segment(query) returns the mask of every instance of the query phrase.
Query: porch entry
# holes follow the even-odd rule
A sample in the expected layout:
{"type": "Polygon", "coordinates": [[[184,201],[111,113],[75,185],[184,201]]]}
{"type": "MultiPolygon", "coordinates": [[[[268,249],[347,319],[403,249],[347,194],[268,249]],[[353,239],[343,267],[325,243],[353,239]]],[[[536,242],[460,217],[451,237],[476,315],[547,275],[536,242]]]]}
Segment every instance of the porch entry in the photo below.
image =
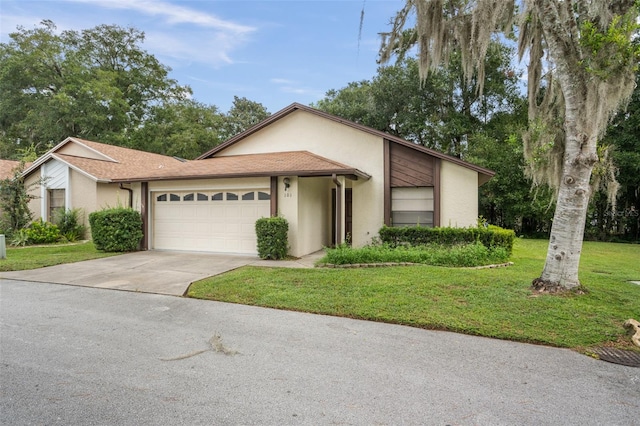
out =
{"type": "MultiPolygon", "coordinates": [[[[350,188],[345,188],[345,236],[348,236],[352,234],[352,189],[350,188]]],[[[334,247],[337,243],[336,228],[336,190],[337,189],[333,188],[331,197],[332,201],[332,228],[331,226],[332,232],[331,242],[334,247]]],[[[347,237],[347,241],[351,242],[350,239],[351,238],[347,237]]]]}

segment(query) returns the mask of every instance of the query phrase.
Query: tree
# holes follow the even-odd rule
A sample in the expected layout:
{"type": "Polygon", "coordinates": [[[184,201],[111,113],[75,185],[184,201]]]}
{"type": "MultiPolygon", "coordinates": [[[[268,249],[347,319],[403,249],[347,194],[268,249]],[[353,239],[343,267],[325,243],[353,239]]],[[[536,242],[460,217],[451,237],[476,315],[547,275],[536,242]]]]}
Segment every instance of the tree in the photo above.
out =
{"type": "Polygon", "coordinates": [[[144,122],[142,126],[134,130],[131,136],[129,147],[136,149],[189,159],[193,159],[216,146],[224,140],[220,133],[224,123],[224,117],[215,106],[208,106],[193,100],[187,99],[174,102],[169,102],[154,106],[150,109],[149,116],[144,122]]]}
{"type": "Polygon", "coordinates": [[[224,123],[220,131],[220,134],[223,140],[228,139],[262,121],[267,118],[270,114],[266,108],[260,103],[251,101],[244,97],[234,96],[234,100],[232,106],[229,111],[224,117],[224,123]]]}
{"type": "Polygon", "coordinates": [[[58,35],[54,22],[44,20],[40,26],[30,30],[20,27],[10,35],[11,42],[0,44],[0,131],[1,155],[6,158],[13,157],[21,146],[35,145],[41,152],[70,135],[115,144],[125,144],[133,130],[138,128],[151,113],[151,109],[166,102],[186,99],[191,90],[168,78],[169,69],[139,46],[144,42],[144,34],[135,28],[124,28],[113,25],[102,25],[82,31],[64,31],[58,35]]]}
{"type": "MultiPolygon", "coordinates": [[[[640,83],[640,72],[636,76],[636,87],[627,109],[618,113],[614,118],[604,139],[602,146],[610,148],[608,154],[615,166],[616,178],[620,186],[617,199],[612,202],[603,189],[595,193],[591,208],[589,212],[587,230],[591,237],[599,239],[620,239],[628,241],[640,241],[640,83]]],[[[596,174],[611,173],[612,169],[597,169],[596,174]]]]}
{"type": "Polygon", "coordinates": [[[503,112],[513,112],[521,96],[517,90],[518,76],[511,68],[508,48],[497,42],[493,42],[487,56],[488,83],[482,95],[476,89],[476,83],[467,84],[461,70],[461,55],[452,56],[449,62],[430,74],[422,83],[420,87],[416,87],[416,82],[419,78],[419,65],[413,57],[405,57],[392,66],[380,66],[374,79],[350,83],[346,88],[328,91],[325,99],[320,100],[315,106],[328,112],[443,152],[459,157],[464,156],[471,135],[483,128],[493,115],[503,112]]]}
{"type": "Polygon", "coordinates": [[[33,220],[33,215],[29,207],[29,202],[37,197],[30,194],[30,190],[40,185],[41,181],[34,182],[27,186],[22,175],[24,168],[24,162],[21,162],[19,166],[14,169],[12,177],[0,180],[0,231],[11,236],[18,230],[27,226],[33,220]]]}
{"type": "Polygon", "coordinates": [[[611,117],[631,96],[640,51],[632,41],[637,30],[638,4],[633,0],[593,0],[589,1],[525,0],[520,5],[513,0],[406,0],[405,5],[394,17],[392,31],[383,35],[380,60],[384,63],[395,53],[407,51],[408,46],[417,45],[421,76],[425,77],[430,69],[436,67],[457,51],[462,55],[462,68],[468,80],[477,72],[480,92],[484,78],[484,60],[491,39],[498,33],[510,35],[516,16],[519,35],[519,52],[521,57],[528,51],[530,61],[528,67],[529,130],[525,136],[525,154],[536,182],[547,182],[557,189],[557,200],[545,264],[541,276],[532,281],[534,288],[550,291],[569,290],[580,286],[578,271],[591,188],[591,177],[594,166],[598,163],[598,139],[602,136],[611,117]],[[406,37],[405,26],[414,28],[413,36],[406,37]],[[413,12],[416,18],[414,26],[408,19],[413,12]]]}

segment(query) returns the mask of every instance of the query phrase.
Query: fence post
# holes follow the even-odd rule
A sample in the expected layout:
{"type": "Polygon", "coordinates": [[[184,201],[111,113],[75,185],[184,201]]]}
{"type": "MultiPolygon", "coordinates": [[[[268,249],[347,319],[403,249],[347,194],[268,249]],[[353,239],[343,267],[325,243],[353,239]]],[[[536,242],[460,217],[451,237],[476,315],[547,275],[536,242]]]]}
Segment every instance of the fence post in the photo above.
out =
{"type": "Polygon", "coordinates": [[[5,235],[1,234],[0,235],[0,259],[5,259],[6,257],[6,248],[5,235]]]}

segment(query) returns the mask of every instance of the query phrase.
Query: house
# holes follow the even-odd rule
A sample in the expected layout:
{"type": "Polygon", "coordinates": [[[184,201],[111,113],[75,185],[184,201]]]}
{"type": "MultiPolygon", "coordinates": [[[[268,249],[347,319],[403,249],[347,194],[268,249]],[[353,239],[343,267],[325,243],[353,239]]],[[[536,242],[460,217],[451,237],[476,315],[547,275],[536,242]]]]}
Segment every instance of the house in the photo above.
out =
{"type": "Polygon", "coordinates": [[[9,179],[13,178],[15,169],[20,166],[20,161],[8,160],[4,159],[0,159],[0,180],[9,179]]]}
{"type": "Polygon", "coordinates": [[[180,162],[180,160],[166,156],[69,137],[47,152],[24,170],[25,184],[36,198],[30,201],[30,207],[35,219],[51,220],[53,211],[60,208],[68,209],[77,208],[82,209],[84,223],[88,223],[88,213],[104,208],[120,206],[140,208],[139,184],[138,189],[114,183],[114,179],[122,178],[134,173],[155,168],[159,168],[180,162]],[[40,185],[34,184],[41,181],[40,185]]]}
{"type": "Polygon", "coordinates": [[[182,161],[168,157],[69,138],[40,159],[25,172],[31,179],[43,176],[50,177],[42,188],[39,209],[42,218],[54,207],[83,207],[87,212],[122,202],[123,192],[131,192],[130,205],[142,212],[145,231],[142,246],[146,249],[186,250],[256,254],[255,221],[260,217],[280,215],[288,220],[290,255],[300,256],[349,240],[355,247],[371,242],[382,225],[475,226],[478,214],[478,187],[494,176],[492,171],[378,131],[299,104],[293,104],[192,161],[182,161]]]}

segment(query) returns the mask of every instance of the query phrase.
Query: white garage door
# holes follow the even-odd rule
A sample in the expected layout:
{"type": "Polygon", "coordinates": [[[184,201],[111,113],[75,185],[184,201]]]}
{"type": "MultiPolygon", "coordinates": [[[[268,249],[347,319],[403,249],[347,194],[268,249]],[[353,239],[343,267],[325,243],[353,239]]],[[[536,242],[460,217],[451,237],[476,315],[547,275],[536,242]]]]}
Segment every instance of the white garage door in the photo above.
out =
{"type": "Polygon", "coordinates": [[[153,202],[153,237],[152,244],[154,249],[184,250],[257,254],[255,228],[256,219],[270,216],[270,197],[268,189],[255,190],[193,191],[171,191],[155,192],[151,194],[153,202]]]}

